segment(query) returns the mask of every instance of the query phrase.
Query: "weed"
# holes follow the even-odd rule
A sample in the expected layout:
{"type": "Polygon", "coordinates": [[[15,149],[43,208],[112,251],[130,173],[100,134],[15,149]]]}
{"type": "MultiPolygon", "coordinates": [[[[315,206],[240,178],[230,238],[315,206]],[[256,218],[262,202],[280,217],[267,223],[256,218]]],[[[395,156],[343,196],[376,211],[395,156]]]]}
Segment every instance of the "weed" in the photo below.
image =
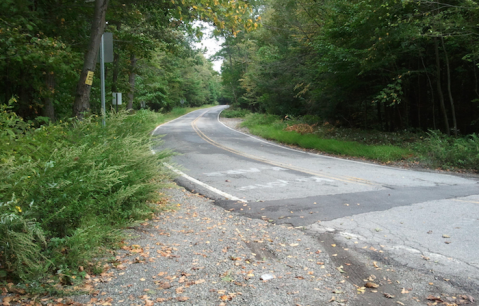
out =
{"type": "Polygon", "coordinates": [[[368,145],[353,141],[321,138],[319,131],[315,131],[314,126],[292,120],[287,122],[278,119],[278,117],[270,115],[253,114],[246,117],[242,125],[248,127],[253,134],[269,139],[276,140],[288,144],[297,145],[309,149],[315,149],[324,152],[341,155],[360,157],[384,162],[404,159],[411,153],[408,149],[390,145],[368,145]],[[289,128],[286,124],[290,124],[289,128]]]}
{"type": "Polygon", "coordinates": [[[2,130],[0,138],[6,145],[0,146],[0,175],[2,179],[0,186],[0,280],[16,281],[21,280],[39,284],[47,273],[54,275],[64,284],[71,284],[83,276],[79,271],[79,265],[91,270],[97,270],[94,258],[101,258],[104,249],[115,246],[121,239],[119,228],[139,219],[148,218],[157,208],[156,204],[160,197],[158,191],[169,178],[163,168],[162,162],[171,153],[161,152],[151,155],[149,133],[157,124],[186,113],[186,109],[175,110],[175,114],[164,115],[141,109],[133,115],[123,112],[108,115],[105,128],[101,124],[101,120],[95,115],[80,121],[74,120],[44,125],[36,129],[22,121],[7,109],[3,109],[4,113],[0,118],[0,125],[8,127],[8,131],[2,130]]]}
{"type": "Polygon", "coordinates": [[[251,113],[249,110],[231,107],[221,112],[221,116],[227,118],[243,118],[247,115],[251,113]]]}
{"type": "Polygon", "coordinates": [[[304,123],[296,124],[289,126],[286,129],[285,127],[285,131],[293,131],[302,135],[314,133],[316,124],[311,125],[304,123]]]}
{"type": "Polygon", "coordinates": [[[472,134],[464,137],[456,138],[443,134],[438,131],[429,131],[428,136],[422,141],[413,145],[414,149],[422,155],[423,159],[427,159],[430,164],[435,167],[440,167],[444,169],[471,169],[479,172],[479,136],[472,134]]]}

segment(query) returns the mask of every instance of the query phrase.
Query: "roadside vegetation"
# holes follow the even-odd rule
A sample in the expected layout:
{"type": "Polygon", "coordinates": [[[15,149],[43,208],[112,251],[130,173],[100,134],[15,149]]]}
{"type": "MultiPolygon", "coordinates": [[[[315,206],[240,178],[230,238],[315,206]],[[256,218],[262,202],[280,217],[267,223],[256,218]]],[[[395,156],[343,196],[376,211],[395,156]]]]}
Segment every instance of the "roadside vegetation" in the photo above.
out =
{"type": "Polygon", "coordinates": [[[478,170],[479,98],[479,42],[471,38],[479,34],[475,21],[479,12],[479,4],[475,1],[391,1],[369,0],[349,1],[331,0],[321,1],[265,0],[258,11],[262,26],[254,30],[227,37],[218,56],[223,58],[222,81],[224,92],[224,103],[232,106],[233,111],[243,116],[242,109],[255,113],[274,115],[276,120],[263,125],[256,114],[248,118],[245,123],[255,133],[285,142],[336,154],[362,157],[382,161],[403,159],[433,168],[478,170]],[[367,144],[371,148],[364,148],[359,144],[367,144]]]}
{"type": "Polygon", "coordinates": [[[156,125],[180,116],[195,109],[175,108],[171,113],[163,114],[147,110],[140,110],[133,114],[124,111],[107,115],[106,128],[101,125],[101,118],[95,115],[87,117],[82,120],[70,119],[65,122],[39,125],[37,121],[26,122],[12,111],[10,106],[0,105],[0,143],[0,176],[2,180],[0,187],[0,283],[23,283],[23,289],[35,292],[60,290],[62,285],[78,284],[88,274],[98,274],[103,267],[99,258],[105,258],[107,251],[123,240],[120,229],[137,221],[150,217],[152,213],[165,208],[165,199],[161,198],[160,189],[171,179],[161,164],[172,153],[166,152],[151,154],[150,143],[159,139],[150,139],[150,133],[156,125]]]}
{"type": "Polygon", "coordinates": [[[221,116],[225,118],[243,118],[247,116],[249,114],[251,114],[251,111],[244,109],[232,107],[226,109],[221,112],[221,116]]]}
{"type": "Polygon", "coordinates": [[[420,132],[384,132],[380,131],[338,127],[328,122],[322,121],[318,116],[307,116],[295,118],[282,118],[272,115],[254,113],[247,115],[241,125],[247,127],[251,133],[265,138],[308,149],[314,149],[325,153],[369,159],[385,163],[391,162],[402,161],[419,164],[424,167],[437,168],[448,170],[457,170],[461,169],[479,171],[479,137],[475,134],[464,137],[457,138],[445,135],[438,131],[420,132]]]}

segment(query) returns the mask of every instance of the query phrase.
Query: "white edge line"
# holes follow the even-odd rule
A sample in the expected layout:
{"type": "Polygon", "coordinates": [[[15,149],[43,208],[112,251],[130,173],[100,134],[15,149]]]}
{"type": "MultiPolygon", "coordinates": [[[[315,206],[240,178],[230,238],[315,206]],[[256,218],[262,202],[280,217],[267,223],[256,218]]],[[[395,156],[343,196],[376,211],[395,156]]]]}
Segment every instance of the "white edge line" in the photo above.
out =
{"type": "MultiPolygon", "coordinates": [[[[172,171],[189,180],[194,183],[203,187],[227,199],[228,200],[238,201],[246,203],[249,203],[245,200],[243,200],[222,191],[206,184],[191,177],[179,170],[166,163],[162,163],[172,171]]],[[[192,113],[194,112],[189,113],[181,116],[177,118],[159,125],[150,133],[152,137],[159,127],[177,120],[183,117],[192,113]]],[[[150,152],[151,150],[152,154],[156,154],[155,150],[154,149],[150,147],[150,152]]]]}
{"type": "MultiPolygon", "coordinates": [[[[326,158],[344,161],[348,162],[361,164],[366,165],[370,165],[384,168],[391,169],[391,167],[380,165],[373,163],[369,163],[352,160],[324,155],[316,153],[305,152],[300,150],[295,149],[285,146],[274,143],[272,141],[268,141],[248,134],[234,129],[226,125],[222,122],[220,121],[219,117],[221,113],[220,111],[217,116],[217,121],[227,128],[233,131],[244,135],[270,145],[282,148],[288,150],[296,152],[305,154],[319,158],[326,158]]],[[[393,169],[404,171],[408,171],[408,169],[394,168],[393,169]]]]}
{"type": "Polygon", "coordinates": [[[179,170],[166,163],[162,163],[172,171],[189,180],[194,183],[203,187],[211,191],[224,197],[228,200],[239,201],[246,203],[248,202],[246,201],[238,198],[222,191],[206,184],[191,177],[179,170]]]}

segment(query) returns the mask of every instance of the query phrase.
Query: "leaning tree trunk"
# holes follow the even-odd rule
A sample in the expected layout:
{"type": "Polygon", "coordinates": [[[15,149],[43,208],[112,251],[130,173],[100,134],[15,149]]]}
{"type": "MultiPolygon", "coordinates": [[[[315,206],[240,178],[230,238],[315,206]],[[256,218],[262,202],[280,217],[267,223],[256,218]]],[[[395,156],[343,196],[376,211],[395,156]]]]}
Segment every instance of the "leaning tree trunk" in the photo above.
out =
{"type": "Polygon", "coordinates": [[[445,126],[447,135],[450,135],[450,129],[446,110],[445,106],[444,97],[442,91],[441,81],[440,79],[441,71],[440,67],[439,50],[438,45],[437,38],[434,38],[435,47],[436,67],[436,81],[437,89],[439,97],[440,104],[440,108],[444,118],[445,126]]]}
{"type": "Polygon", "coordinates": [[[136,58],[134,54],[132,53],[130,57],[130,67],[129,80],[130,90],[128,95],[129,101],[128,99],[127,110],[129,110],[133,108],[134,93],[135,87],[135,68],[137,59],[136,58]]]}
{"type": "Polygon", "coordinates": [[[94,71],[96,66],[97,53],[101,42],[101,37],[104,32],[106,24],[105,23],[105,17],[109,0],[95,0],[95,8],[93,21],[91,26],[90,39],[87,51],[85,55],[83,67],[78,84],[77,85],[75,100],[73,107],[73,117],[82,118],[84,113],[90,110],[90,96],[91,86],[86,84],[85,82],[89,71],[94,71]]]}
{"type": "Polygon", "coordinates": [[[55,112],[53,102],[53,97],[55,85],[55,81],[53,72],[48,73],[48,71],[45,77],[45,84],[48,92],[46,98],[45,96],[44,101],[43,116],[48,117],[53,123],[55,120],[55,112]]]}

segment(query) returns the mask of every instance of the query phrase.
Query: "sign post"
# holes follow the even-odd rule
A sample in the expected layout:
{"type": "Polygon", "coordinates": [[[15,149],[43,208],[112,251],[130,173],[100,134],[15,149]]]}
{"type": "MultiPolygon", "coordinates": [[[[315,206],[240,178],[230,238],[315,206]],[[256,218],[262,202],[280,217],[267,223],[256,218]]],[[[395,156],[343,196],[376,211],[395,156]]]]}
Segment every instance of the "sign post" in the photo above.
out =
{"type": "Polygon", "coordinates": [[[102,35],[101,40],[99,56],[101,80],[101,105],[102,121],[102,125],[104,126],[106,125],[105,120],[106,113],[105,104],[105,75],[104,62],[113,62],[113,34],[107,32],[102,35]]]}
{"type": "Polygon", "coordinates": [[[116,112],[118,112],[118,105],[121,105],[122,103],[122,93],[118,92],[113,92],[112,95],[113,96],[112,103],[114,105],[116,105],[116,112]]]}
{"type": "Polygon", "coordinates": [[[105,105],[105,84],[104,63],[104,33],[101,38],[100,53],[100,64],[101,84],[101,105],[102,121],[102,125],[105,126],[106,125],[105,118],[106,114],[105,105]]]}

